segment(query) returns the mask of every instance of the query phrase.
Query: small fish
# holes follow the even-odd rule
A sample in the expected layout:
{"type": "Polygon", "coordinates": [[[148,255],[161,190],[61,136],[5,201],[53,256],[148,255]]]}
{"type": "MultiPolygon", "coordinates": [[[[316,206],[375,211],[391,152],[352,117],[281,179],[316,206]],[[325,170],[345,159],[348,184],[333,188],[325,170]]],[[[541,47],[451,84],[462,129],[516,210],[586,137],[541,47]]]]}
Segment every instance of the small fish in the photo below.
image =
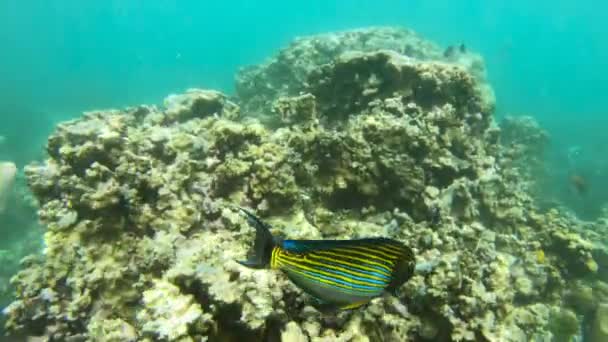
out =
{"type": "Polygon", "coordinates": [[[570,182],[579,195],[587,194],[588,190],[588,183],[586,179],[582,176],[578,174],[573,174],[571,175],[570,176],[570,182]]]}
{"type": "Polygon", "coordinates": [[[451,45],[447,47],[443,54],[444,59],[445,58],[449,58],[454,56],[455,52],[455,47],[451,45]]]}
{"type": "Polygon", "coordinates": [[[269,230],[270,226],[248,211],[240,208],[247,217],[248,221],[257,230],[251,257],[247,261],[237,261],[247,267],[258,269],[269,267],[282,270],[292,282],[317,300],[318,307],[330,309],[353,309],[366,304],[372,299],[387,292],[392,294],[413,275],[415,267],[415,259],[412,250],[400,242],[386,238],[373,238],[353,240],[280,240],[272,236],[269,230]]]}
{"type": "Polygon", "coordinates": [[[446,48],[443,53],[443,57],[446,58],[450,58],[455,57],[457,53],[464,54],[468,51],[467,50],[465,43],[461,43],[458,47],[451,45],[446,48]]]}
{"type": "Polygon", "coordinates": [[[441,210],[439,206],[435,205],[429,208],[428,219],[430,222],[432,227],[435,227],[439,225],[442,221],[441,210]]]}

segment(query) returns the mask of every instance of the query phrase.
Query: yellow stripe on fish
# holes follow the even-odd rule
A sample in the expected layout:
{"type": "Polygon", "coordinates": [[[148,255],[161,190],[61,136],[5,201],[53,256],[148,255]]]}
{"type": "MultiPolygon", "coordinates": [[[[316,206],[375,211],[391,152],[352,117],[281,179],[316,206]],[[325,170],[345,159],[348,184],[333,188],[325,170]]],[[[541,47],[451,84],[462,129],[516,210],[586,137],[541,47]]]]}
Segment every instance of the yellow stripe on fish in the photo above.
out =
{"type": "Polygon", "coordinates": [[[241,209],[246,215],[249,223],[256,228],[256,236],[253,248],[254,253],[245,261],[239,261],[242,265],[253,268],[262,268],[269,267],[282,270],[295,285],[316,299],[317,304],[334,308],[349,309],[358,307],[367,303],[373,298],[388,292],[395,294],[399,287],[412,276],[415,264],[414,254],[408,247],[398,241],[381,237],[352,240],[279,240],[273,237],[269,230],[270,226],[248,211],[241,209]]]}
{"type": "Polygon", "coordinates": [[[356,289],[357,291],[370,292],[377,292],[379,289],[367,288],[372,286],[364,283],[358,283],[347,277],[336,276],[330,273],[324,272],[314,268],[304,266],[298,262],[294,262],[284,258],[279,253],[278,262],[281,268],[286,267],[286,271],[289,271],[297,273],[317,282],[331,285],[337,287],[348,289],[356,289]]]}
{"type": "Polygon", "coordinates": [[[402,253],[397,254],[395,253],[391,253],[379,250],[375,250],[369,247],[363,246],[354,246],[349,248],[349,249],[360,250],[364,252],[371,253],[378,256],[379,257],[385,259],[390,259],[391,262],[399,257],[402,253]]]}
{"type": "Polygon", "coordinates": [[[330,277],[337,281],[342,281],[349,282],[356,285],[363,285],[373,287],[384,287],[386,283],[379,285],[376,283],[358,279],[347,275],[338,274],[324,270],[323,268],[326,267],[326,264],[311,262],[307,261],[305,257],[295,257],[289,253],[283,251],[279,251],[277,257],[279,267],[283,264],[288,264],[306,271],[311,272],[318,276],[330,277]]]}
{"type": "Polygon", "coordinates": [[[330,257],[325,255],[329,254],[329,255],[333,254],[331,252],[323,251],[323,254],[321,250],[316,252],[310,252],[306,254],[311,257],[324,260],[328,262],[333,262],[338,263],[346,267],[350,267],[359,269],[362,271],[367,271],[372,272],[384,277],[391,277],[391,272],[386,270],[385,265],[375,263],[375,262],[355,257],[350,257],[338,254],[334,254],[330,257]]]}
{"type": "Polygon", "coordinates": [[[373,269],[369,272],[364,272],[367,270],[360,270],[360,266],[352,264],[346,267],[342,266],[342,268],[335,260],[328,259],[322,262],[316,261],[311,257],[310,253],[299,255],[281,250],[278,252],[278,260],[277,264],[280,266],[281,260],[285,259],[315,269],[325,270],[331,273],[341,275],[355,280],[361,280],[375,285],[379,284],[385,287],[390,279],[390,277],[379,275],[375,275],[373,269]]]}
{"type": "Polygon", "coordinates": [[[366,258],[374,259],[378,262],[384,263],[385,264],[389,266],[387,267],[391,267],[394,265],[393,260],[385,258],[381,256],[376,253],[367,252],[356,249],[356,247],[346,248],[340,247],[342,248],[337,248],[333,249],[333,251],[346,253],[347,254],[354,254],[362,256],[366,258]]]}
{"type": "Polygon", "coordinates": [[[350,260],[354,260],[365,264],[377,266],[383,269],[386,273],[384,274],[390,275],[392,271],[391,267],[381,263],[369,260],[363,258],[350,255],[346,255],[342,253],[338,253],[331,251],[326,250],[322,250],[317,252],[318,254],[331,256],[340,258],[344,258],[350,260]]]}
{"type": "Polygon", "coordinates": [[[311,252],[306,254],[310,260],[317,260],[322,262],[327,265],[332,265],[340,269],[344,269],[356,276],[360,275],[383,281],[390,279],[390,274],[380,272],[378,268],[370,267],[364,265],[351,263],[343,260],[339,260],[335,258],[331,258],[319,255],[313,252],[311,252]]]}

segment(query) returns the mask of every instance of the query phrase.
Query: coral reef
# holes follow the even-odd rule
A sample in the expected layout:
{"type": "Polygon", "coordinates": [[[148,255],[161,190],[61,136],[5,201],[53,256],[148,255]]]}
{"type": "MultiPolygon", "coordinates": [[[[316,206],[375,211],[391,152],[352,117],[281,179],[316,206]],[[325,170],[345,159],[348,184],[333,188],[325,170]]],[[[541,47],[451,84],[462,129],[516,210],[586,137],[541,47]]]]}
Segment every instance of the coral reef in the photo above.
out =
{"type": "Polygon", "coordinates": [[[239,99],[233,102],[219,92],[193,89],[167,98],[163,107],[148,106],[85,113],[82,118],[60,124],[48,141],[46,162],[26,167],[29,184],[41,206],[40,219],[46,226],[44,255],[25,259],[22,270],[12,280],[18,298],[5,309],[8,331],[57,340],[264,341],[268,340],[303,341],[504,341],[545,340],[604,333],[604,307],[589,298],[608,293],[603,277],[608,259],[584,224],[556,210],[541,212],[536,209],[525,182],[500,143],[501,132],[492,119],[493,101],[481,76],[484,64],[445,60],[434,45],[405,30],[375,28],[299,39],[269,62],[241,73],[237,82],[239,99]],[[385,296],[358,310],[322,314],[312,306],[309,298],[277,271],[245,269],[233,260],[243,259],[255,234],[235,209],[236,205],[250,207],[272,224],[273,234],[297,239],[350,238],[385,236],[403,241],[417,253],[417,273],[395,296],[385,296]],[[590,331],[579,331],[583,320],[596,319],[590,331]]]}
{"type": "MultiPolygon", "coordinates": [[[[434,43],[424,39],[412,30],[392,27],[374,27],[368,28],[323,34],[298,38],[263,64],[244,68],[237,74],[236,87],[239,102],[245,113],[255,113],[261,121],[265,121],[265,115],[274,112],[273,104],[278,98],[298,96],[309,91],[309,77],[314,71],[323,66],[334,62],[341,54],[375,52],[382,50],[394,52],[402,56],[419,61],[433,61],[447,63],[461,67],[478,80],[475,84],[487,104],[493,106],[495,101],[493,90],[486,80],[486,72],[483,58],[478,54],[471,52],[460,53],[454,56],[444,57],[442,49],[434,43]]],[[[271,123],[277,123],[270,116],[267,120],[271,123]]],[[[355,82],[362,85],[367,85],[362,82],[355,82]]],[[[367,72],[374,72],[372,68],[367,72]]]]}
{"type": "MultiPolygon", "coordinates": [[[[41,228],[37,223],[36,216],[36,203],[28,189],[24,177],[22,173],[18,173],[14,182],[13,188],[7,202],[6,210],[0,214],[0,235],[2,238],[0,241],[0,310],[14,300],[14,289],[10,284],[10,279],[20,268],[20,260],[24,257],[30,254],[39,252],[41,248],[41,237],[42,233],[41,228]]],[[[0,314],[0,336],[4,336],[4,327],[5,317],[0,314]]]]}
{"type": "Polygon", "coordinates": [[[597,310],[593,324],[591,336],[590,342],[595,342],[606,341],[608,338],[608,304],[604,303],[598,306],[597,310]]]}
{"type": "MultiPolygon", "coordinates": [[[[137,319],[140,323],[144,334],[148,333],[159,338],[167,340],[178,340],[187,335],[190,328],[193,324],[202,325],[210,322],[210,315],[203,315],[200,305],[196,303],[192,295],[183,295],[178,287],[164,280],[159,280],[154,282],[153,288],[143,292],[143,308],[137,315],[137,319]]],[[[204,332],[205,329],[201,327],[200,329],[204,332]]]]}
{"type": "Polygon", "coordinates": [[[545,183],[550,172],[546,169],[545,155],[550,139],[549,134],[541,128],[537,121],[533,117],[527,116],[508,116],[502,120],[500,124],[501,132],[501,142],[503,146],[502,154],[503,166],[509,168],[516,168],[521,178],[520,184],[524,185],[527,189],[527,193],[535,197],[537,201],[541,201],[546,191],[542,191],[548,186],[545,183]]]}

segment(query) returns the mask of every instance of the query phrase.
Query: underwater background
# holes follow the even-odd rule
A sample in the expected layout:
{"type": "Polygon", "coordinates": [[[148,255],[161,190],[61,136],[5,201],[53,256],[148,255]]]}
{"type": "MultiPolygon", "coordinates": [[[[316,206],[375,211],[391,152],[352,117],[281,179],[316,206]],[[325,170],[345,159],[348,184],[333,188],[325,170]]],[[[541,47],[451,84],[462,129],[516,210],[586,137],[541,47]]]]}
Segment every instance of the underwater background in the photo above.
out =
{"type": "MultiPolygon", "coordinates": [[[[2,1],[0,7],[0,161],[13,161],[21,171],[28,163],[46,158],[44,147],[48,137],[59,122],[79,117],[83,111],[160,103],[169,93],[180,93],[189,88],[215,89],[230,95],[235,94],[235,75],[243,67],[262,63],[297,37],[374,26],[395,26],[408,28],[445,48],[462,44],[484,57],[487,79],[496,94],[495,121],[513,116],[532,116],[547,135],[542,149],[543,163],[537,171],[538,188],[534,194],[540,208],[563,207],[582,220],[591,222],[604,215],[608,204],[608,67],[608,32],[605,21],[608,4],[590,0],[514,1],[497,2],[479,1],[320,1],[253,1],[239,0],[210,2],[196,1],[49,1],[2,1]]],[[[37,225],[35,202],[27,192],[23,170],[17,176],[14,199],[0,216],[0,261],[0,307],[12,301],[7,279],[16,272],[19,258],[41,249],[43,229],[37,225]]]]}
{"type": "MultiPolygon", "coordinates": [[[[443,45],[463,43],[485,57],[489,79],[497,95],[497,115],[532,115],[551,135],[551,171],[559,179],[565,176],[569,167],[579,167],[594,186],[589,197],[569,202],[582,216],[597,214],[597,202],[607,197],[597,193],[605,184],[608,137],[602,128],[607,126],[606,104],[608,43],[603,15],[608,5],[589,0],[575,1],[562,0],[529,2],[521,0],[491,3],[476,1],[272,1],[257,2],[236,0],[228,2],[203,3],[192,1],[173,3],[150,1],[143,3],[115,1],[91,1],[86,3],[31,1],[27,3],[7,2],[0,4],[0,41],[4,49],[0,57],[1,126],[6,142],[0,149],[3,158],[16,160],[20,166],[39,155],[40,147],[56,121],[78,116],[83,110],[158,102],[166,94],[196,86],[232,92],[235,72],[241,67],[260,62],[297,36],[375,25],[396,25],[408,27],[431,40],[443,45]],[[574,166],[565,165],[567,149],[579,146],[582,154],[574,166]],[[28,134],[23,134],[22,126],[28,124],[28,134]]],[[[547,190],[567,197],[567,182],[558,181],[547,190]]]]}

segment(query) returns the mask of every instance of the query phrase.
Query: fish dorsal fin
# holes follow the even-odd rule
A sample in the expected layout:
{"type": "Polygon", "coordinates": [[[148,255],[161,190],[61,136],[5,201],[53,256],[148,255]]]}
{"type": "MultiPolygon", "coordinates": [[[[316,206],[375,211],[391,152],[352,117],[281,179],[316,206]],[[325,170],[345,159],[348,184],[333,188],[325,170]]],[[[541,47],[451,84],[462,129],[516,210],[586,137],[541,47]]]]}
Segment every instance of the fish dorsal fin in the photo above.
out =
{"type": "Polygon", "coordinates": [[[364,238],[366,239],[344,240],[284,240],[281,245],[282,249],[292,253],[305,253],[311,251],[327,250],[329,249],[359,246],[376,246],[389,243],[394,241],[387,238],[364,238]]]}

